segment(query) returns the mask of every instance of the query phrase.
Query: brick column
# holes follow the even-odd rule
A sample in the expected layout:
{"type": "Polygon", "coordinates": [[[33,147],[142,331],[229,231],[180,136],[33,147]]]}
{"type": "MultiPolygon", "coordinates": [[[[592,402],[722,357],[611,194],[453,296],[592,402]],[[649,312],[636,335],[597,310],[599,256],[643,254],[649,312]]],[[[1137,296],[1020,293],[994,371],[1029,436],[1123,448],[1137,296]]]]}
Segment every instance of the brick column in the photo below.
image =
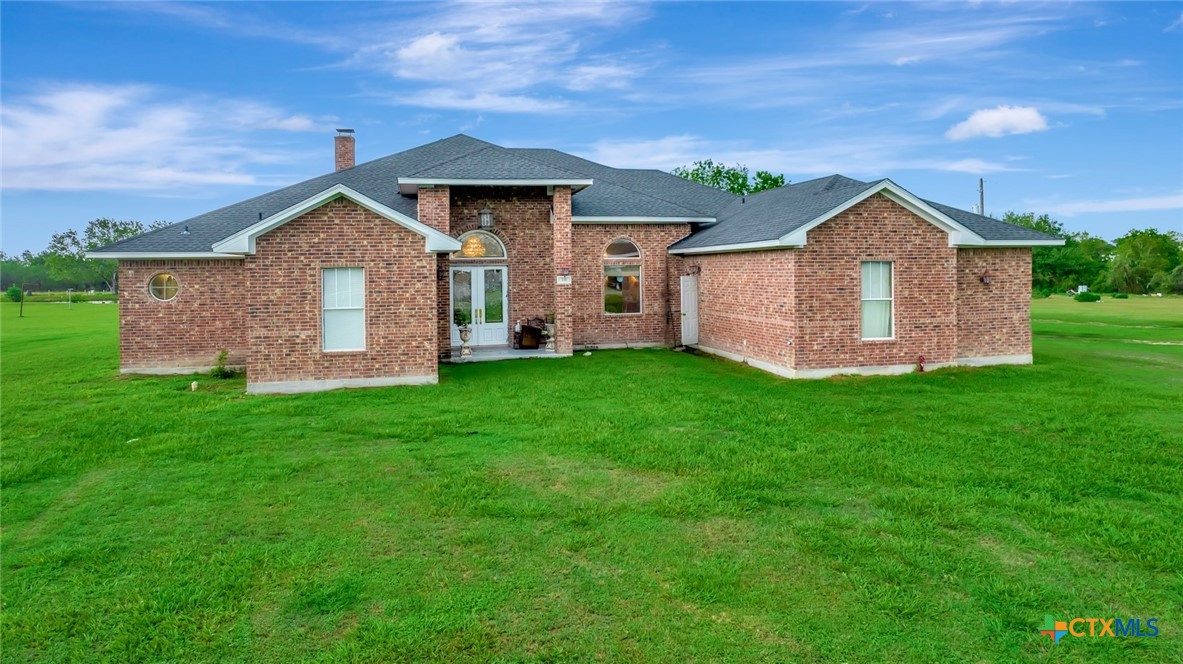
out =
{"type": "MultiPolygon", "coordinates": [[[[451,354],[450,327],[451,321],[450,298],[450,258],[445,254],[436,254],[436,272],[437,292],[436,307],[437,323],[436,330],[437,336],[436,345],[440,359],[449,359],[451,354]]],[[[418,194],[418,221],[450,235],[450,191],[448,186],[431,188],[420,188],[418,194]]]]}
{"type": "Polygon", "coordinates": [[[556,339],[556,353],[561,354],[572,354],[574,340],[573,320],[572,251],[571,190],[569,186],[555,186],[553,196],[553,226],[552,230],[553,252],[553,263],[555,267],[554,305],[555,309],[556,339]]]}

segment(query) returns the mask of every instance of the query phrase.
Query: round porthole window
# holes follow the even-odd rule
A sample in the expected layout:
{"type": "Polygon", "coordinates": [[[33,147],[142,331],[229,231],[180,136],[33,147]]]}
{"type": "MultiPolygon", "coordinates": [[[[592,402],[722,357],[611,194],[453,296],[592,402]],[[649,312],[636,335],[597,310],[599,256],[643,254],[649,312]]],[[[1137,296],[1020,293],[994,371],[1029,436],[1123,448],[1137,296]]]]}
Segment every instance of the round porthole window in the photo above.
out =
{"type": "Polygon", "coordinates": [[[178,281],[171,274],[165,273],[161,273],[156,275],[150,280],[149,289],[152,296],[156,299],[162,301],[169,301],[175,298],[179,289],[178,281]]]}

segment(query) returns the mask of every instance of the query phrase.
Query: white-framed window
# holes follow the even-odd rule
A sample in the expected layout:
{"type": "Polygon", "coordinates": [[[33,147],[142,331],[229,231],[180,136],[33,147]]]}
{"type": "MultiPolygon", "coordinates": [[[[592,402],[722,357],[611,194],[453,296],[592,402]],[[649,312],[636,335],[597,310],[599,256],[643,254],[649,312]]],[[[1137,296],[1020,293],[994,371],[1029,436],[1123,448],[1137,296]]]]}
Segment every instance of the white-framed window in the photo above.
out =
{"type": "Polygon", "coordinates": [[[322,345],[323,351],[360,351],[366,349],[365,324],[365,293],[363,268],[324,268],[322,272],[322,345]]]}
{"type": "Polygon", "coordinates": [[[891,339],[894,335],[893,268],[893,263],[889,261],[866,261],[861,264],[862,275],[861,298],[861,336],[863,340],[891,339]]]}
{"type": "Polygon", "coordinates": [[[605,314],[638,314],[642,312],[641,264],[639,248],[627,238],[617,238],[608,245],[603,253],[604,263],[603,299],[605,314]]]}

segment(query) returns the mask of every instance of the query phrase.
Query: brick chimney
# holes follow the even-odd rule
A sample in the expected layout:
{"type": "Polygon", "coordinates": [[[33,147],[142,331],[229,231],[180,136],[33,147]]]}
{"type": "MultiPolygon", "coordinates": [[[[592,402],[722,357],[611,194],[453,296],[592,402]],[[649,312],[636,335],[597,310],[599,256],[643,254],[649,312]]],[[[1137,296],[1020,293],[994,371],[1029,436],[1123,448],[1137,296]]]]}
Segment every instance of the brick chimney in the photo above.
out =
{"type": "Polygon", "coordinates": [[[335,137],[335,163],[336,171],[352,168],[355,164],[355,144],[354,129],[337,129],[338,134],[335,137]]]}

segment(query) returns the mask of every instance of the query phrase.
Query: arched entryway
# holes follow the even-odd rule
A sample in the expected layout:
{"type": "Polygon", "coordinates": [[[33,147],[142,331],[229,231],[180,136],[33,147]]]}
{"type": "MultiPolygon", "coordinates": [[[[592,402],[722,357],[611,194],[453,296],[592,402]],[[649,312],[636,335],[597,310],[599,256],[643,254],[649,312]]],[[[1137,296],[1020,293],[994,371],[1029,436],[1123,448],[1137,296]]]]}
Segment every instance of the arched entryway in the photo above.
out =
{"type": "Polygon", "coordinates": [[[459,325],[466,324],[472,328],[471,346],[504,345],[509,344],[508,268],[506,263],[507,255],[504,244],[493,233],[477,230],[460,235],[461,249],[451,255],[450,291],[451,295],[451,342],[453,346],[460,346],[459,325]]]}

